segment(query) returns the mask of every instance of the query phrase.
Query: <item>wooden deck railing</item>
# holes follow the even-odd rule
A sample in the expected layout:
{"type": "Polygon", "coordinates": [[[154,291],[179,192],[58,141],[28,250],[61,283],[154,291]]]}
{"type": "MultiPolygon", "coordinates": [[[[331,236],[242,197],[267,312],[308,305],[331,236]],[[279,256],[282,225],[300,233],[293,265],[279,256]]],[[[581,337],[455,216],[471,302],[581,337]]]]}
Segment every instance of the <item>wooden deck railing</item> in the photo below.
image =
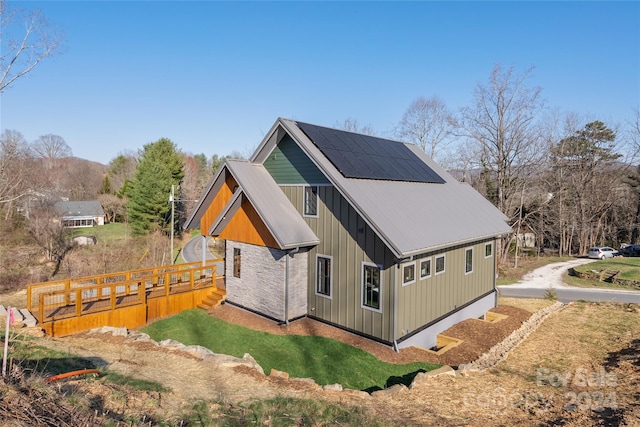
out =
{"type": "MultiPolygon", "coordinates": [[[[32,289],[28,296],[30,300],[37,294],[37,306],[32,310],[40,324],[73,317],[79,317],[85,314],[117,309],[138,304],[144,304],[149,299],[162,297],[206,287],[212,287],[216,285],[216,279],[223,277],[216,275],[216,263],[222,260],[214,260],[202,266],[200,262],[187,265],[161,267],[133,272],[108,274],[111,279],[121,273],[130,278],[123,281],[108,283],[101,279],[99,284],[81,284],[86,278],[73,279],[61,282],[54,282],[53,286],[64,285],[64,288],[46,292],[46,283],[36,284],[36,292],[32,289]]],[[[91,276],[93,281],[97,276],[91,276]]]]}
{"type": "MultiPolygon", "coordinates": [[[[121,285],[124,283],[129,283],[142,280],[145,281],[145,285],[156,285],[161,284],[165,279],[165,274],[171,273],[174,277],[178,275],[185,275],[182,280],[187,282],[191,269],[196,268],[210,269],[215,268],[215,264],[224,260],[216,259],[214,260],[208,260],[204,265],[200,262],[164,266],[128,271],[110,273],[56,281],[51,281],[32,284],[27,287],[27,310],[34,311],[39,305],[40,295],[45,294],[51,294],[60,291],[69,291],[79,288],[85,288],[94,285],[98,285],[116,283],[121,285]]],[[[165,282],[171,284],[171,278],[165,282]]],[[[66,295],[72,296],[71,291],[66,295]]]]}

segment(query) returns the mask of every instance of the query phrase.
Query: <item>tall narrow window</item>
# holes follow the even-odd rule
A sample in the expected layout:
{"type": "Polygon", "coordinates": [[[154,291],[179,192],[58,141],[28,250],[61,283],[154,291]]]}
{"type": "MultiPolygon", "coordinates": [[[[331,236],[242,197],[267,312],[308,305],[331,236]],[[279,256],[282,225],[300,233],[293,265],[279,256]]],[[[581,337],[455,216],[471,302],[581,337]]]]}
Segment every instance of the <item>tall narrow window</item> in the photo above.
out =
{"type": "Polygon", "coordinates": [[[304,216],[313,216],[313,217],[317,216],[318,196],[318,186],[308,186],[304,188],[304,216]]]}
{"type": "Polygon", "coordinates": [[[469,248],[465,250],[465,274],[470,274],[473,270],[473,248],[469,248]]]}
{"type": "Polygon", "coordinates": [[[317,294],[331,297],[332,267],[332,261],[331,257],[321,255],[317,255],[317,271],[316,290],[317,294]]]}
{"type": "Polygon", "coordinates": [[[234,277],[240,278],[241,276],[241,249],[239,248],[234,248],[233,261],[233,273],[234,277]]]}
{"type": "Polygon", "coordinates": [[[445,272],[445,257],[446,256],[442,255],[441,256],[437,256],[435,259],[435,274],[437,275],[445,272]]]}
{"type": "Polygon", "coordinates": [[[425,259],[420,261],[420,278],[427,278],[431,276],[431,259],[429,258],[430,259],[425,259]]]}
{"type": "Polygon", "coordinates": [[[381,272],[379,266],[371,264],[363,264],[362,279],[363,280],[362,287],[362,303],[364,307],[380,310],[381,286],[381,272]]]}

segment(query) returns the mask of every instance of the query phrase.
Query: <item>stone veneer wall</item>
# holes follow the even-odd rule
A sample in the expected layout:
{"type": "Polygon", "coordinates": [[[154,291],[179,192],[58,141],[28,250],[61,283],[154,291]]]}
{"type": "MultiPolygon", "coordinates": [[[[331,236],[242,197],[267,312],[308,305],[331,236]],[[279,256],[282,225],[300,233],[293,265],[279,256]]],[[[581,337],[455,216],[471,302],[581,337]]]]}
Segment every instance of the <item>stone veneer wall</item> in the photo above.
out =
{"type": "MultiPolygon", "coordinates": [[[[281,321],[285,321],[285,315],[286,251],[232,241],[226,241],[226,268],[225,275],[227,300],[231,302],[258,312],[281,321]],[[233,276],[233,256],[234,248],[239,248],[241,252],[241,266],[240,279],[233,276]]],[[[308,254],[304,252],[289,257],[289,319],[306,315],[307,309],[306,293],[307,279],[306,275],[308,254]]]]}

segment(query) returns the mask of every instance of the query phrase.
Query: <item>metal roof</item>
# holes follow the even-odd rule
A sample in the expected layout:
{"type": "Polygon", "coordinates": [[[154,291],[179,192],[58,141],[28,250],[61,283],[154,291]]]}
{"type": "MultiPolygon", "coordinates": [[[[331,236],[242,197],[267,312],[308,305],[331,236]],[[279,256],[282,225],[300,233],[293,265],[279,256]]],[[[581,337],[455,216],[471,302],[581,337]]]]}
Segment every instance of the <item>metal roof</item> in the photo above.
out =
{"type": "Polygon", "coordinates": [[[226,168],[232,175],[238,184],[239,188],[212,226],[212,230],[223,227],[231,218],[240,205],[240,197],[246,198],[252,205],[279,245],[281,249],[290,249],[298,247],[313,246],[319,243],[319,239],[307,224],[271,176],[261,164],[255,164],[246,160],[226,159],[221,168],[226,168]]]}
{"type": "MultiPolygon", "coordinates": [[[[378,235],[400,258],[459,244],[464,244],[509,233],[513,229],[506,223],[507,217],[468,184],[460,183],[416,146],[411,144],[403,144],[442,179],[443,183],[432,183],[349,178],[344,176],[299,127],[296,121],[279,119],[280,123],[314,162],[378,235]]],[[[257,151],[274,149],[266,143],[273,141],[268,134],[252,158],[261,156],[257,151]]]]}

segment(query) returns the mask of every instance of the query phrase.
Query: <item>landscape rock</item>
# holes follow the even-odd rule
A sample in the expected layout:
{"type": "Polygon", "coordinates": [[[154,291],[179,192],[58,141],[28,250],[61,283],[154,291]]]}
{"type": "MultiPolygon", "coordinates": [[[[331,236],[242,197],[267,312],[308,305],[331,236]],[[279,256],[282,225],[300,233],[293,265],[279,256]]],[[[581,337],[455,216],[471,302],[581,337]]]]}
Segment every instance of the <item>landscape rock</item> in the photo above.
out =
{"type": "Polygon", "coordinates": [[[269,375],[271,377],[275,377],[287,379],[289,378],[289,373],[277,370],[272,368],[269,375]]]}
{"type": "Polygon", "coordinates": [[[186,347],[186,346],[178,341],[171,339],[166,339],[159,342],[159,346],[172,350],[181,350],[186,347]]]}
{"type": "Polygon", "coordinates": [[[412,389],[423,385],[428,383],[430,379],[443,375],[456,376],[456,371],[451,367],[447,365],[446,365],[434,370],[426,372],[421,372],[416,375],[409,388],[412,389]]]}
{"type": "Polygon", "coordinates": [[[130,331],[126,339],[125,338],[125,342],[150,342],[156,345],[158,345],[157,341],[152,340],[148,334],[137,331],[130,331]]]}
{"type": "Polygon", "coordinates": [[[328,391],[342,391],[343,389],[342,385],[337,383],[335,384],[331,384],[323,385],[322,388],[323,390],[328,391]]]}
{"type": "Polygon", "coordinates": [[[206,356],[215,355],[215,353],[209,349],[203,346],[197,345],[191,345],[189,346],[185,346],[184,348],[180,348],[179,350],[193,355],[202,358],[200,359],[204,359],[206,356]]]}
{"type": "Polygon", "coordinates": [[[392,386],[381,390],[378,390],[372,393],[372,397],[377,397],[375,398],[384,397],[388,397],[396,395],[404,392],[409,389],[403,384],[396,384],[392,386]]]}

